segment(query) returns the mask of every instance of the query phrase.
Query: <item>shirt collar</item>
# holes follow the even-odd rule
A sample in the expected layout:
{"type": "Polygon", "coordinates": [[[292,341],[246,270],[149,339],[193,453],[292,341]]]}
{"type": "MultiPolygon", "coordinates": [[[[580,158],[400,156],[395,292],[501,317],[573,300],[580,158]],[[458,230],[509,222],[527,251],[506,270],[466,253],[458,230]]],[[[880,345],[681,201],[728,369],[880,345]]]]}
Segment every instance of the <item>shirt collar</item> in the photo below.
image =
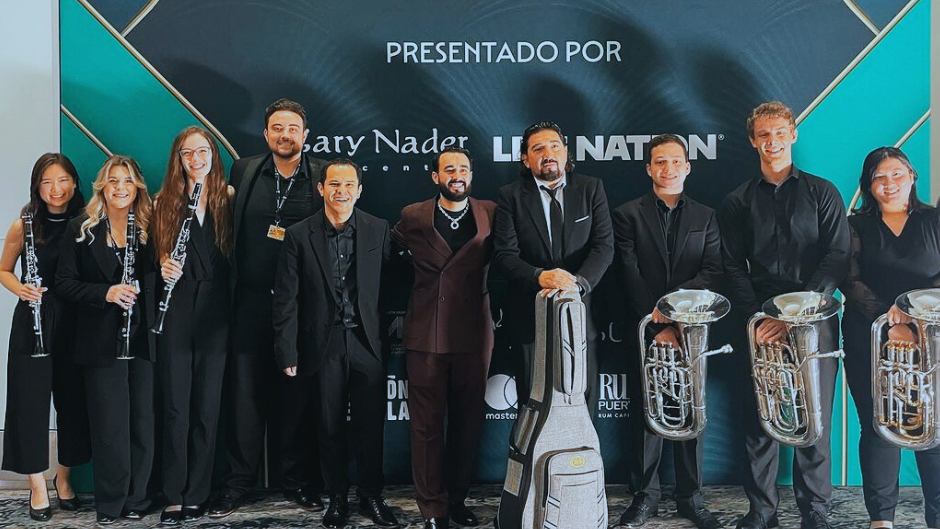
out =
{"type": "Polygon", "coordinates": [[[328,236],[347,235],[345,234],[351,235],[356,232],[356,223],[357,211],[355,208],[342,231],[336,229],[330,222],[325,213],[324,212],[323,219],[328,236]]]}
{"type": "MultiPolygon", "coordinates": [[[[302,153],[301,156],[297,172],[294,176],[299,180],[304,179],[309,179],[308,169],[308,165],[306,157],[306,153],[302,153]]],[[[273,176],[275,176],[275,167],[273,158],[273,154],[270,154],[264,165],[264,170],[268,172],[273,176]]]]}
{"type": "Polygon", "coordinates": [[[760,178],[760,182],[769,185],[776,187],[781,186],[792,178],[798,181],[801,173],[795,164],[791,164],[790,169],[786,177],[777,185],[775,185],[769,181],[761,174],[760,178]]]}
{"type": "Polygon", "coordinates": [[[566,174],[561,176],[561,178],[557,181],[558,183],[552,188],[546,183],[533,176],[533,178],[537,186],[537,187],[545,189],[562,189],[566,184],[567,176],[566,174]]]}
{"type": "MultiPolygon", "coordinates": [[[[655,194],[656,193],[651,192],[650,195],[654,201],[658,209],[664,213],[670,211],[670,209],[666,203],[655,194]]],[[[673,211],[677,211],[684,206],[685,202],[684,193],[680,194],[680,195],[675,208],[672,208],[673,211]]]]}

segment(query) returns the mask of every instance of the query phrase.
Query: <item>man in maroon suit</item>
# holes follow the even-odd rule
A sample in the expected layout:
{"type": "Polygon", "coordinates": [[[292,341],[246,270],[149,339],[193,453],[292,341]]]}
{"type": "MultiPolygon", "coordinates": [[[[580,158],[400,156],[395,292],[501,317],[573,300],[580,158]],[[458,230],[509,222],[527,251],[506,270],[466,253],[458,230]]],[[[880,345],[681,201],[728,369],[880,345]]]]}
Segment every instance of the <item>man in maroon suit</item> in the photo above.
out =
{"type": "Polygon", "coordinates": [[[451,519],[460,525],[475,526],[480,522],[465,505],[482,420],[486,379],[493,346],[493,326],[487,289],[487,271],[492,252],[491,227],[496,203],[470,198],[472,164],[467,149],[447,148],[433,160],[431,178],[439,189],[439,195],[432,199],[407,206],[391,233],[392,239],[411,255],[415,278],[404,323],[404,335],[409,383],[409,405],[411,416],[412,467],[418,506],[425,519],[425,528],[447,528],[451,519]],[[444,430],[445,411],[448,417],[446,436],[444,430]]]}

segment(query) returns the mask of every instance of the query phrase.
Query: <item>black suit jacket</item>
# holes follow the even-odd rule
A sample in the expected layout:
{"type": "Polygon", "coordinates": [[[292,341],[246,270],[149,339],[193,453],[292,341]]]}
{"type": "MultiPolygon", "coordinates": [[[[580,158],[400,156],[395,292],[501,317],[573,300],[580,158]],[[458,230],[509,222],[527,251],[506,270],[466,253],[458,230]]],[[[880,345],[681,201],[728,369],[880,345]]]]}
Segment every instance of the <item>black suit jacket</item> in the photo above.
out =
{"type": "Polygon", "coordinates": [[[637,321],[651,312],[660,297],[679,288],[716,290],[722,273],[720,237],[715,211],[685,196],[677,230],[671,273],[667,279],[667,258],[666,239],[660,224],[660,216],[654,195],[648,194],[642,197],[621,205],[612,212],[618,269],[625,287],[632,320],[637,321]]]}
{"type": "MultiPolygon", "coordinates": [[[[240,230],[248,198],[265,162],[273,154],[267,153],[239,159],[234,162],[230,170],[230,183],[235,191],[233,211],[233,242],[236,247],[239,243],[240,230]]],[[[315,188],[318,181],[323,167],[327,162],[309,155],[303,155],[303,159],[307,161],[308,174],[315,188]]],[[[234,272],[230,277],[230,282],[233,289],[237,279],[237,263],[235,263],[234,272]]],[[[318,203],[318,207],[322,207],[322,203],[319,203],[319,194],[313,193],[318,203]]]]}
{"type": "MultiPolygon", "coordinates": [[[[74,342],[72,348],[76,364],[107,368],[115,363],[123,324],[123,309],[105,299],[110,287],[121,282],[123,269],[113,249],[107,246],[107,224],[102,221],[91,230],[94,239],[77,242],[81,224],[87,217],[82,215],[70,221],[60,247],[60,256],[56,274],[57,295],[72,306],[71,312],[74,316],[74,342]]],[[[138,358],[153,361],[155,348],[151,333],[147,332],[148,322],[153,321],[153,304],[146,301],[153,298],[155,279],[152,253],[147,245],[139,243],[135,260],[135,274],[141,289],[132,312],[132,352],[138,358]]]]}
{"type": "MultiPolygon", "coordinates": [[[[549,234],[539,190],[533,176],[529,175],[501,188],[494,223],[494,264],[509,281],[508,318],[517,341],[530,342],[534,339],[534,315],[535,295],[540,289],[537,276],[542,269],[553,269],[549,234]]],[[[610,214],[603,185],[600,179],[577,174],[568,174],[564,194],[564,234],[566,243],[563,258],[564,269],[577,276],[582,290],[582,300],[590,308],[590,292],[597,286],[613,259],[614,250],[610,214]]],[[[591,339],[597,334],[591,317],[588,317],[588,335],[591,339]]]]}
{"type": "MultiPolygon", "coordinates": [[[[273,303],[273,320],[276,339],[275,348],[276,363],[283,369],[297,365],[298,375],[311,375],[317,372],[326,353],[337,311],[333,295],[334,287],[325,226],[323,209],[287,229],[276,278],[273,303]]],[[[358,292],[357,309],[371,351],[378,359],[382,359],[381,337],[379,328],[380,314],[379,306],[381,278],[384,263],[388,261],[391,247],[388,222],[356,209],[355,265],[358,292]]]]}

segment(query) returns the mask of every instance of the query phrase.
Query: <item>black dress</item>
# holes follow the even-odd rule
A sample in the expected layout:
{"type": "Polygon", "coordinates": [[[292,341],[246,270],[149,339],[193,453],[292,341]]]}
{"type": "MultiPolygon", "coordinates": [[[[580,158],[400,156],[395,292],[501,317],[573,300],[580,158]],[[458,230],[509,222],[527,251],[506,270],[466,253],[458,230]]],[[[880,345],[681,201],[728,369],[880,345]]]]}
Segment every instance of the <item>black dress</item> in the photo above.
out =
{"type": "MultiPolygon", "coordinates": [[[[849,219],[852,237],[852,254],[850,272],[841,288],[846,298],[843,326],[846,377],[858,412],[861,428],[859,447],[865,503],[871,520],[893,520],[898,498],[898,478],[900,466],[900,448],[880,437],[873,428],[873,416],[870,330],[872,323],[892,306],[897,296],[909,290],[940,286],[940,211],[929,206],[912,212],[899,236],[895,236],[879,215],[852,215],[849,219]]],[[[924,493],[926,517],[929,527],[940,526],[940,447],[924,451],[917,451],[915,455],[924,493]]]]}
{"type": "MultiPolygon", "coordinates": [[[[69,322],[64,305],[56,297],[55,273],[59,256],[59,244],[65,231],[68,218],[65,214],[48,214],[42,225],[43,240],[36,242],[36,253],[42,285],[49,289],[42,296],[42,317],[44,341],[51,356],[36,358],[31,357],[34,347],[33,318],[30,303],[20,300],[15,307],[11,329],[7,370],[7,390],[2,469],[23,474],[41,473],[49,467],[49,423],[50,395],[54,401],[56,412],[57,448],[58,461],[64,466],[71,467],[89,462],[91,456],[87,412],[85,407],[84,384],[79,368],[73,362],[68,348],[69,322]]],[[[25,269],[25,250],[21,256],[21,269],[25,269]]]]}
{"type": "MultiPolygon", "coordinates": [[[[195,217],[191,224],[182,276],[175,286],[166,315],[163,333],[157,340],[157,370],[162,394],[163,444],[162,450],[163,490],[169,504],[202,505],[207,501],[210,493],[218,421],[228,342],[230,303],[227,260],[216,245],[213,216],[207,211],[202,224],[195,217]]],[[[162,288],[156,292],[162,297],[162,288]]]]}

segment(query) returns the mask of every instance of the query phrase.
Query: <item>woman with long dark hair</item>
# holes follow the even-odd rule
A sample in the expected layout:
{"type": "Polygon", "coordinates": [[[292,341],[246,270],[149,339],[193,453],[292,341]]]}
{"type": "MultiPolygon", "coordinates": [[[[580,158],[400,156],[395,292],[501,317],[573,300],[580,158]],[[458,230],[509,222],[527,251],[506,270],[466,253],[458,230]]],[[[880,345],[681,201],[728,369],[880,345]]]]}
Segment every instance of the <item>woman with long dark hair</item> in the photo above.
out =
{"type": "Polygon", "coordinates": [[[79,179],[73,163],[61,153],[45,153],[37,160],[32,170],[29,201],[9,229],[0,258],[0,283],[19,298],[14,312],[9,345],[7,371],[7,390],[2,469],[28,475],[30,486],[29,514],[33,520],[48,521],[52,515],[44,473],[49,465],[49,413],[51,396],[57,413],[57,458],[59,462],[53,484],[57,491],[59,507],[64,510],[76,511],[81,503],[69,483],[70,468],[87,462],[91,458],[82,378],[75,368],[68,350],[67,322],[63,303],[59,303],[56,296],[55,273],[59,256],[59,244],[65,231],[67,221],[80,213],[85,201],[78,189],[79,179]],[[39,287],[26,281],[27,244],[24,218],[28,218],[32,245],[41,282],[39,287]],[[39,303],[43,351],[37,351],[39,341],[34,329],[34,304],[39,303]],[[22,280],[14,274],[17,261],[21,262],[22,280]]]}
{"type": "Polygon", "coordinates": [[[146,245],[151,206],[146,186],[137,163],[126,156],[110,156],[101,169],[93,185],[93,194],[83,214],[69,222],[61,248],[56,280],[60,296],[72,304],[75,316],[73,342],[75,361],[83,366],[91,436],[96,511],[98,524],[112,524],[118,516],[139,520],[149,505],[147,492],[154,452],[154,369],[146,338],[143,296],[147,295],[147,272],[152,272],[152,257],[146,245]],[[134,251],[133,282],[123,283],[125,265],[129,251],[134,251]],[[125,352],[126,320],[130,317],[130,348],[125,352]],[[129,352],[133,359],[118,359],[119,353],[129,352]],[[131,229],[136,229],[137,239],[128,236],[131,229]],[[131,210],[134,214],[133,225],[128,221],[131,210]]]}
{"type": "MultiPolygon", "coordinates": [[[[873,425],[871,325],[882,314],[888,313],[888,339],[916,342],[910,319],[894,304],[897,297],[906,291],[940,286],[940,212],[920,201],[916,194],[917,174],[906,155],[895,147],[881,147],[869,153],[864,162],[860,179],[861,204],[849,218],[852,246],[850,271],[841,289],[846,298],[843,327],[846,375],[859,416],[861,431],[859,446],[864,498],[873,528],[892,527],[899,491],[900,448],[880,437],[873,425]]],[[[924,493],[927,526],[932,529],[940,529],[940,447],[914,453],[924,493]]]]}
{"type": "Polygon", "coordinates": [[[209,497],[227,346],[229,314],[228,257],[232,249],[230,194],[217,144],[209,133],[199,127],[188,127],[178,134],[171,147],[167,169],[161,190],[155,197],[155,207],[151,229],[153,245],[163,280],[173,288],[161,335],[157,339],[157,367],[162,396],[163,438],[163,490],[169,504],[161,515],[161,523],[172,525],[202,517],[209,497]],[[188,224],[189,236],[182,261],[172,258],[196,183],[203,186],[192,220],[188,224]]]}

